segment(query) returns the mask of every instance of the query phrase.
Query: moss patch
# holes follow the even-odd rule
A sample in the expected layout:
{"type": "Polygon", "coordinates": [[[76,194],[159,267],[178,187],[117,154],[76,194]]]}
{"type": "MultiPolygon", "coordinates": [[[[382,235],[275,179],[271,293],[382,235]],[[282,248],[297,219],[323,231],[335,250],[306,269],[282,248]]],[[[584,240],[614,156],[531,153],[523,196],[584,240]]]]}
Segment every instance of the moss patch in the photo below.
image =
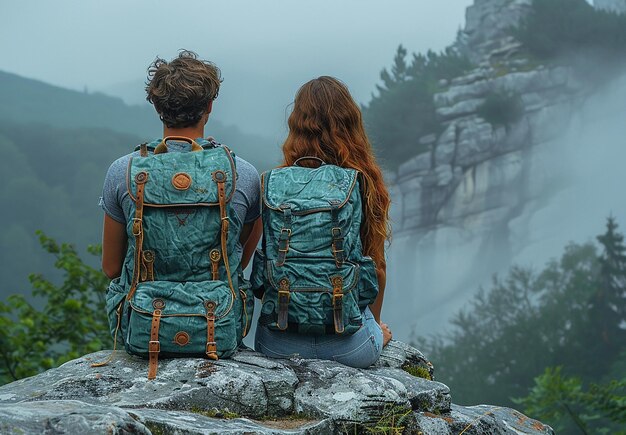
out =
{"type": "Polygon", "coordinates": [[[379,420],[374,425],[365,428],[365,433],[370,434],[377,434],[400,435],[404,432],[407,427],[411,422],[412,414],[412,410],[410,407],[399,405],[391,405],[389,406],[385,406],[383,413],[379,420]]]}
{"type": "Polygon", "coordinates": [[[152,422],[146,422],[145,425],[148,430],[154,435],[165,435],[166,433],[165,428],[160,424],[152,422]]]}
{"type": "Polygon", "coordinates": [[[402,369],[413,376],[418,377],[429,380],[433,380],[432,376],[427,368],[421,366],[415,365],[404,365],[406,366],[402,366],[402,369]]]}
{"type": "Polygon", "coordinates": [[[238,413],[232,412],[228,410],[222,410],[212,409],[204,410],[197,408],[191,408],[191,412],[205,416],[205,417],[221,419],[233,419],[242,417],[238,413]]]}

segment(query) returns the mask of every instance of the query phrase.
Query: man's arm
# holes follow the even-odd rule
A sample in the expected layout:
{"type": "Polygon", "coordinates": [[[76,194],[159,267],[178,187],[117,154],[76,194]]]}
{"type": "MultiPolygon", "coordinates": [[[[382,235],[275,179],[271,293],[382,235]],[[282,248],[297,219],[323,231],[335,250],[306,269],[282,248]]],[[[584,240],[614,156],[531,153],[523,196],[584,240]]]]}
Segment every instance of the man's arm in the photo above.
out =
{"type": "Polygon", "coordinates": [[[262,222],[260,217],[255,221],[244,225],[240,237],[240,242],[243,249],[241,264],[242,269],[245,269],[253,255],[259,240],[262,234],[262,222]]]}
{"type": "Polygon", "coordinates": [[[128,240],[125,225],[113,219],[105,213],[104,219],[102,245],[102,269],[107,277],[112,279],[120,276],[124,259],[126,253],[128,240]]]}

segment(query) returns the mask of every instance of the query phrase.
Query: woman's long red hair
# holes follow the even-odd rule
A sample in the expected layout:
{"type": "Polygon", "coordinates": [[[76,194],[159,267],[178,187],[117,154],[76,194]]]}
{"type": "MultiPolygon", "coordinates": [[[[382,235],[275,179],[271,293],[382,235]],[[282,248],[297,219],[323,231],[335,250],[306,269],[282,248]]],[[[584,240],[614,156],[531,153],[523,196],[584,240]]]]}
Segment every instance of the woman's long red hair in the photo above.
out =
{"type": "Polygon", "coordinates": [[[389,215],[390,197],[381,170],[377,163],[370,143],[364,129],[361,112],[345,85],[333,77],[323,76],[303,84],[296,95],[292,112],[288,119],[289,133],[283,147],[284,165],[292,165],[299,157],[310,156],[321,158],[325,163],[358,170],[362,176],[361,180],[364,204],[364,218],[361,228],[361,236],[364,254],[371,256],[378,266],[384,268],[386,264],[384,253],[385,241],[390,238],[389,215]]]}

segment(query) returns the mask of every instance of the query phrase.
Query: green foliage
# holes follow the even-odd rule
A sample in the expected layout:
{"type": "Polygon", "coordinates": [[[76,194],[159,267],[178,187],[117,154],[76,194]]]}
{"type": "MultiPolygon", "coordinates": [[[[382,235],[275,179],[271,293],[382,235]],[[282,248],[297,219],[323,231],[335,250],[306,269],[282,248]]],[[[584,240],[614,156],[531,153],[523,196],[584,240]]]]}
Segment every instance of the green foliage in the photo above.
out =
{"type": "Polygon", "coordinates": [[[603,52],[610,56],[623,56],[626,52],[626,15],[621,15],[601,10],[597,10],[585,0],[533,0],[531,12],[528,17],[514,33],[515,35],[533,55],[541,59],[553,59],[578,53],[603,52]]]}
{"type": "MultiPolygon", "coordinates": [[[[597,290],[595,291],[589,307],[589,328],[593,333],[591,352],[606,348],[611,354],[609,360],[613,360],[626,344],[625,331],[620,326],[620,322],[626,318],[626,248],[623,235],[617,231],[617,224],[614,218],[610,217],[607,222],[607,229],[605,233],[597,237],[598,242],[603,246],[603,252],[599,259],[600,271],[597,290]]],[[[606,362],[602,367],[603,372],[608,369],[606,362]]]]}
{"type": "Polygon", "coordinates": [[[499,125],[508,126],[520,120],[523,115],[524,111],[523,105],[519,96],[501,92],[491,92],[486,98],[477,111],[478,115],[488,122],[494,125],[499,125]]]}
{"type": "Polygon", "coordinates": [[[383,409],[377,421],[364,425],[355,423],[349,424],[343,423],[339,429],[339,433],[347,435],[351,434],[384,435],[400,435],[406,433],[414,433],[410,430],[414,427],[415,419],[412,408],[396,404],[386,404],[383,409]]]}
{"type": "Polygon", "coordinates": [[[234,419],[239,418],[242,416],[236,412],[232,412],[227,409],[221,410],[214,408],[205,410],[198,408],[191,408],[191,412],[205,416],[210,418],[225,419],[234,419]]]}
{"type": "MultiPolygon", "coordinates": [[[[0,302],[10,294],[27,294],[29,290],[28,274],[35,271],[54,277],[58,276],[39,246],[35,231],[41,229],[50,236],[60,240],[72,240],[80,251],[89,245],[98,243],[101,233],[103,212],[97,204],[102,192],[102,184],[108,165],[118,157],[129,152],[140,139],[132,136],[102,129],[86,129],[62,130],[42,125],[23,125],[0,121],[0,152],[3,156],[0,163],[0,203],[8,205],[0,208],[0,243],[2,248],[0,302]]],[[[95,266],[95,259],[87,259],[88,264],[95,266]]]]}
{"type": "Polygon", "coordinates": [[[365,433],[369,434],[392,435],[399,435],[403,434],[408,425],[412,424],[413,412],[411,407],[396,405],[387,405],[384,409],[380,418],[376,423],[369,427],[365,427],[365,433]]]}
{"type": "Polygon", "coordinates": [[[427,368],[420,366],[407,364],[409,365],[403,365],[401,368],[408,373],[415,377],[418,377],[429,380],[433,380],[429,370],[427,368]]]}
{"type": "Polygon", "coordinates": [[[470,62],[450,48],[440,54],[429,50],[426,54],[413,54],[410,63],[406,62],[407,51],[401,44],[397,50],[391,71],[384,69],[380,75],[383,84],[376,86],[379,95],[373,95],[369,104],[363,108],[364,120],[368,134],[383,165],[393,168],[410,157],[428,150],[419,147],[418,140],[421,136],[439,132],[441,127],[436,117],[433,96],[439,89],[439,80],[454,78],[471,68],[470,62]]]}
{"type": "MultiPolygon", "coordinates": [[[[73,246],[68,244],[59,244],[42,233],[38,233],[41,246],[56,258],[55,267],[63,272],[63,281],[59,286],[39,274],[32,274],[29,278],[33,288],[33,295],[38,299],[34,302],[30,302],[22,295],[12,295],[4,302],[0,302],[0,380],[1,384],[32,375],[88,353],[100,350],[110,344],[110,340],[104,300],[108,280],[103,273],[87,265],[81,260],[73,246]]],[[[89,247],[89,253],[96,256],[101,254],[100,247],[89,247]]]]}
{"type": "Polygon", "coordinates": [[[514,403],[521,404],[524,408],[525,412],[544,421],[549,421],[557,433],[570,433],[576,428],[584,433],[605,434],[626,434],[626,430],[623,429],[626,424],[626,377],[619,381],[615,380],[603,385],[593,384],[585,391],[582,380],[577,377],[567,377],[562,374],[562,366],[554,368],[548,367],[543,374],[537,377],[529,395],[520,399],[516,399],[514,403]]]}
{"type": "Polygon", "coordinates": [[[552,260],[538,273],[529,268],[513,267],[505,279],[494,278],[490,292],[481,291],[471,303],[469,309],[460,312],[452,319],[453,329],[447,336],[438,335],[427,339],[422,338],[418,344],[438,368],[438,377],[455,392],[455,401],[462,403],[495,403],[505,406],[514,406],[511,397],[525,397],[533,384],[533,379],[548,367],[563,366],[563,375],[580,377],[583,382],[605,382],[626,377],[625,364],[619,364],[620,356],[626,354],[626,331],[620,327],[626,320],[623,309],[626,303],[626,264],[621,234],[617,232],[614,220],[609,218],[606,233],[598,238],[602,251],[592,244],[568,246],[559,261],[552,260]]]}

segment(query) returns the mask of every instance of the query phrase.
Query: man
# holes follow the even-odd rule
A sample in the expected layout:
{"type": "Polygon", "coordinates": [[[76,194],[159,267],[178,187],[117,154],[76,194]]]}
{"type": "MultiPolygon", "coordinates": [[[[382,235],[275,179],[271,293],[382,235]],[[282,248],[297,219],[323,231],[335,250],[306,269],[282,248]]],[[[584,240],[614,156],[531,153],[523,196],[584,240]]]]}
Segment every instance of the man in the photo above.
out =
{"type": "MultiPolygon", "coordinates": [[[[209,143],[204,139],[204,128],[213,107],[213,101],[217,98],[221,81],[219,69],[212,63],[198,59],[196,54],[190,51],[181,51],[178,57],[170,62],[157,58],[150,67],[146,89],[148,101],[153,104],[163,124],[163,137],[175,136],[193,139],[202,146],[209,143]]],[[[140,153],[136,152],[123,156],[112,163],[105,178],[101,205],[105,213],[104,219],[103,236],[102,269],[107,276],[112,279],[120,276],[127,251],[128,239],[126,227],[128,220],[133,218],[125,213],[131,201],[126,184],[126,172],[130,158],[140,153]]],[[[258,172],[250,163],[237,156],[236,160],[237,176],[236,188],[232,201],[232,206],[243,225],[238,237],[237,254],[241,255],[243,245],[255,246],[260,236],[259,225],[252,236],[254,224],[260,214],[260,182],[258,172]]],[[[172,141],[167,143],[169,151],[189,151],[189,144],[185,142],[172,141]]],[[[251,255],[247,255],[241,261],[244,269],[251,255]]]]}

